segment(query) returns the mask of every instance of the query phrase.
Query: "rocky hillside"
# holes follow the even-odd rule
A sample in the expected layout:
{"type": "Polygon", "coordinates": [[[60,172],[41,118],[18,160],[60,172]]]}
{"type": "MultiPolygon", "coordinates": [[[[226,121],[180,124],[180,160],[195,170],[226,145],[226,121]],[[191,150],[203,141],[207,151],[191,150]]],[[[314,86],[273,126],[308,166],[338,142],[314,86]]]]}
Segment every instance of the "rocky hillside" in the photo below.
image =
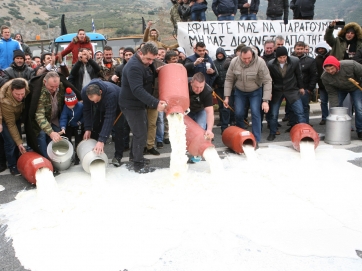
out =
{"type": "MultiPolygon", "coordinates": [[[[84,28],[87,31],[91,31],[92,27],[91,20],[94,19],[97,32],[105,34],[109,37],[114,37],[135,34],[140,34],[142,30],[141,18],[144,17],[146,21],[151,20],[156,22],[156,26],[169,35],[172,31],[171,24],[169,18],[169,10],[172,3],[168,0],[156,0],[152,1],[140,0],[81,0],[77,1],[73,0],[19,0],[15,1],[9,0],[1,0],[0,5],[0,24],[6,24],[12,26],[12,33],[19,32],[23,34],[25,40],[34,40],[37,34],[42,39],[51,39],[59,35],[60,31],[60,19],[62,14],[65,14],[65,22],[67,27],[68,33],[75,32],[80,28],[84,28]]],[[[347,22],[355,21],[362,25],[362,7],[359,0],[316,0],[315,19],[323,19],[344,18],[347,22]]],[[[265,12],[267,4],[267,0],[261,0],[260,10],[257,16],[260,19],[266,19],[265,12]]],[[[211,5],[212,1],[210,0],[207,15],[207,20],[215,20],[216,18],[211,9],[211,5]]],[[[288,18],[292,18],[291,10],[288,18]]]]}

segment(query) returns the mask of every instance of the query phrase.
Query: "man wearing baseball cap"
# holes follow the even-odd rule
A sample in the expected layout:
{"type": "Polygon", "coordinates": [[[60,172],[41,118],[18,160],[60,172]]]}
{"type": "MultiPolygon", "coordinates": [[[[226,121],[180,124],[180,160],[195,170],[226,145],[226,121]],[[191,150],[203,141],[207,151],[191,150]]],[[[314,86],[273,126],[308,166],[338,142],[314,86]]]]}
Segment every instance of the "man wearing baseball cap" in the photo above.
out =
{"type": "Polygon", "coordinates": [[[323,64],[324,72],[321,77],[323,83],[327,91],[329,99],[330,107],[342,106],[343,102],[345,98],[349,93],[353,99],[353,103],[355,111],[355,122],[357,134],[359,139],[362,139],[362,91],[360,91],[356,85],[349,81],[350,78],[354,80],[358,83],[362,75],[362,65],[355,61],[351,60],[343,60],[339,61],[336,57],[332,56],[328,56],[325,60],[323,64]]]}

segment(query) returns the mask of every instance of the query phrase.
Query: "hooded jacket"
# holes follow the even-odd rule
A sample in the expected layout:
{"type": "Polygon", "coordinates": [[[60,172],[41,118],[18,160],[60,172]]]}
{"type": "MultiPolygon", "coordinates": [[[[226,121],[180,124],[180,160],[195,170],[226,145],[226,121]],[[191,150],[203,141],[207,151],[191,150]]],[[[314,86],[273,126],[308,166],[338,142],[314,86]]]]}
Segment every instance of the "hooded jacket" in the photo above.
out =
{"type": "Polygon", "coordinates": [[[248,8],[243,7],[244,4],[248,3],[248,0],[239,0],[238,2],[238,6],[241,15],[246,15],[254,13],[257,14],[259,10],[260,0],[251,0],[250,7],[248,8]]]}
{"type": "Polygon", "coordinates": [[[324,41],[322,41],[318,43],[315,48],[315,52],[317,55],[315,58],[318,75],[318,85],[320,89],[325,89],[325,87],[321,79],[321,75],[324,73],[323,64],[325,60],[330,54],[330,48],[328,44],[324,41]],[[322,48],[326,49],[326,53],[322,55],[323,54],[318,54],[318,48],[322,48]]]}
{"type": "Polygon", "coordinates": [[[78,60],[78,55],[79,49],[84,48],[91,50],[93,56],[94,55],[93,48],[93,47],[89,37],[87,36],[85,36],[85,41],[83,42],[79,41],[78,37],[76,35],[66,48],[62,51],[61,52],[62,57],[66,56],[67,54],[72,53],[72,64],[75,64],[78,60]]]}
{"type": "Polygon", "coordinates": [[[223,88],[224,86],[225,79],[226,77],[227,69],[224,68],[224,64],[226,60],[227,54],[226,56],[225,50],[221,47],[219,47],[216,51],[216,58],[213,62],[216,69],[218,75],[217,76],[214,82],[218,87],[219,88],[223,88]],[[217,55],[221,53],[222,53],[224,57],[222,59],[218,59],[217,56],[217,55]]]}
{"type": "Polygon", "coordinates": [[[293,18],[296,19],[300,18],[300,16],[305,17],[314,17],[314,9],[316,0],[291,0],[290,3],[290,9],[294,10],[293,11],[293,18]]]}
{"type": "Polygon", "coordinates": [[[337,37],[334,37],[333,34],[334,28],[327,27],[324,37],[324,39],[332,48],[330,55],[334,56],[339,60],[343,60],[347,46],[347,42],[345,38],[346,33],[347,29],[353,27],[357,41],[357,45],[356,52],[360,49],[362,48],[362,29],[357,23],[353,22],[346,24],[343,29],[340,30],[337,37]]]}
{"type": "Polygon", "coordinates": [[[216,17],[217,17],[220,15],[229,16],[232,14],[236,15],[237,10],[238,6],[238,0],[213,0],[212,5],[212,9],[216,17]]]}
{"type": "MultiPolygon", "coordinates": [[[[25,108],[24,102],[19,102],[15,100],[12,94],[11,85],[13,80],[9,80],[0,90],[0,124],[5,122],[8,128],[10,134],[17,146],[23,143],[22,138],[17,128],[16,122],[20,119],[25,108]]],[[[26,79],[19,78],[19,80],[23,80],[26,84],[25,93],[25,97],[30,93],[26,79]]]]}
{"type": "Polygon", "coordinates": [[[299,90],[303,88],[303,78],[301,69],[298,58],[293,56],[287,56],[287,68],[285,76],[283,78],[280,69],[280,65],[277,58],[268,62],[268,66],[273,82],[272,103],[276,102],[280,100],[281,96],[284,95],[288,101],[292,104],[299,99],[300,99],[299,94],[299,90]]]}
{"type": "MultiPolygon", "coordinates": [[[[351,92],[356,91],[360,91],[355,85],[348,80],[348,78],[352,78],[359,83],[361,77],[362,71],[362,65],[352,60],[344,60],[338,61],[334,56],[328,56],[324,62],[324,66],[328,65],[332,65],[337,67],[338,71],[334,75],[324,72],[321,77],[326,90],[327,90],[328,94],[333,93],[335,94],[339,91],[351,92]]],[[[330,107],[339,106],[338,97],[339,96],[335,95],[329,95],[330,107]],[[331,100],[331,96],[334,98],[331,100]]]]}
{"type": "Polygon", "coordinates": [[[270,76],[269,71],[265,62],[262,58],[258,57],[253,51],[252,61],[247,65],[242,62],[240,57],[236,57],[232,59],[229,67],[227,71],[224,88],[224,96],[230,96],[233,88],[236,87],[237,89],[236,91],[248,92],[252,92],[258,89],[263,85],[263,100],[271,100],[272,86],[272,80],[270,76]]]}
{"type": "Polygon", "coordinates": [[[119,112],[118,101],[118,96],[121,90],[118,86],[112,83],[104,81],[100,79],[92,79],[89,84],[94,84],[99,86],[102,91],[101,96],[101,100],[97,103],[90,101],[86,93],[86,87],[82,88],[81,94],[83,101],[83,108],[84,130],[87,131],[94,131],[99,133],[98,141],[105,143],[110,135],[117,112],[119,112]],[[94,111],[97,110],[98,112],[94,111]]]}
{"type": "Polygon", "coordinates": [[[167,45],[159,41],[159,35],[160,35],[158,30],[154,28],[146,28],[145,33],[144,31],[144,36],[143,41],[146,42],[151,41],[155,43],[158,48],[164,47],[167,51],[168,48],[173,49],[177,49],[175,48],[179,47],[178,43],[171,45],[167,45]],[[153,30],[157,32],[157,36],[155,37],[150,35],[150,32],[153,30]]]}
{"type": "MultiPolygon", "coordinates": [[[[35,75],[34,70],[26,65],[26,64],[21,65],[23,66],[18,66],[13,62],[10,67],[9,67],[4,70],[4,74],[3,79],[4,77],[4,83],[12,79],[18,78],[22,78],[28,81],[35,75]]],[[[0,83],[0,87],[2,86],[0,83]]]]}
{"type": "Polygon", "coordinates": [[[288,19],[289,11],[289,5],[288,0],[267,0],[268,2],[267,10],[266,11],[266,15],[270,17],[279,17],[283,15],[284,14],[283,20],[284,19],[288,19]]]}
{"type": "Polygon", "coordinates": [[[18,49],[22,50],[21,46],[19,42],[10,38],[6,40],[2,37],[0,40],[0,69],[3,70],[9,67],[13,61],[13,51],[18,49]]]}

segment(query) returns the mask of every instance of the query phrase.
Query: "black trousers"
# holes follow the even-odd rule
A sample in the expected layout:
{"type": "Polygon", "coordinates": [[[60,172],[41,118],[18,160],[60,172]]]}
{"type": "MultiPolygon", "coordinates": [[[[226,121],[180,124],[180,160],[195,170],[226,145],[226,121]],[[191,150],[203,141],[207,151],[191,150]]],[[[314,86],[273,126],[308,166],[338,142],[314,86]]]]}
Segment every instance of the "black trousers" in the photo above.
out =
{"type": "Polygon", "coordinates": [[[143,163],[143,150],[146,145],[147,137],[147,116],[146,109],[141,109],[137,110],[131,109],[121,108],[130,127],[133,134],[130,151],[129,157],[135,161],[133,162],[139,163],[143,163]]]}

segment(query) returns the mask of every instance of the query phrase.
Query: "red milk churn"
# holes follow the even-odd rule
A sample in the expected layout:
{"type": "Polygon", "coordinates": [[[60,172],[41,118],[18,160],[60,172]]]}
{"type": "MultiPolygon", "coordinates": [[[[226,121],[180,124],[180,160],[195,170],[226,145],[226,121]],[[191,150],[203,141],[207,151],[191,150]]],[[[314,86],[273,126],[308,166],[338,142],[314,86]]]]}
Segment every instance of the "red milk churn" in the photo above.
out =
{"type": "Polygon", "coordinates": [[[167,102],[167,106],[165,111],[167,115],[174,113],[184,113],[189,107],[190,103],[189,98],[188,81],[187,72],[184,66],[180,64],[173,63],[165,66],[161,68],[158,75],[159,83],[159,99],[167,102]]]}
{"type": "Polygon", "coordinates": [[[256,145],[256,141],[254,135],[249,131],[248,131],[236,126],[230,126],[224,130],[222,134],[222,140],[225,146],[226,146],[234,151],[239,154],[244,153],[243,146],[244,145],[252,145],[255,149],[256,145]]]}
{"type": "Polygon", "coordinates": [[[205,130],[200,127],[196,122],[186,115],[184,117],[184,123],[186,126],[186,140],[187,150],[191,155],[196,156],[203,156],[204,151],[208,148],[211,147],[216,147],[211,143],[211,139],[206,139],[204,135],[205,134],[205,130]]]}
{"type": "Polygon", "coordinates": [[[36,185],[36,181],[35,176],[38,169],[46,167],[47,168],[51,171],[53,171],[53,167],[51,162],[47,159],[39,154],[35,152],[25,152],[27,153],[21,155],[17,162],[17,167],[22,176],[29,182],[36,185]]]}
{"type": "Polygon", "coordinates": [[[316,149],[319,144],[319,137],[315,130],[308,124],[304,123],[300,123],[293,126],[290,132],[290,136],[293,146],[295,150],[300,151],[300,142],[303,141],[313,141],[314,143],[314,149],[316,149]]]}

